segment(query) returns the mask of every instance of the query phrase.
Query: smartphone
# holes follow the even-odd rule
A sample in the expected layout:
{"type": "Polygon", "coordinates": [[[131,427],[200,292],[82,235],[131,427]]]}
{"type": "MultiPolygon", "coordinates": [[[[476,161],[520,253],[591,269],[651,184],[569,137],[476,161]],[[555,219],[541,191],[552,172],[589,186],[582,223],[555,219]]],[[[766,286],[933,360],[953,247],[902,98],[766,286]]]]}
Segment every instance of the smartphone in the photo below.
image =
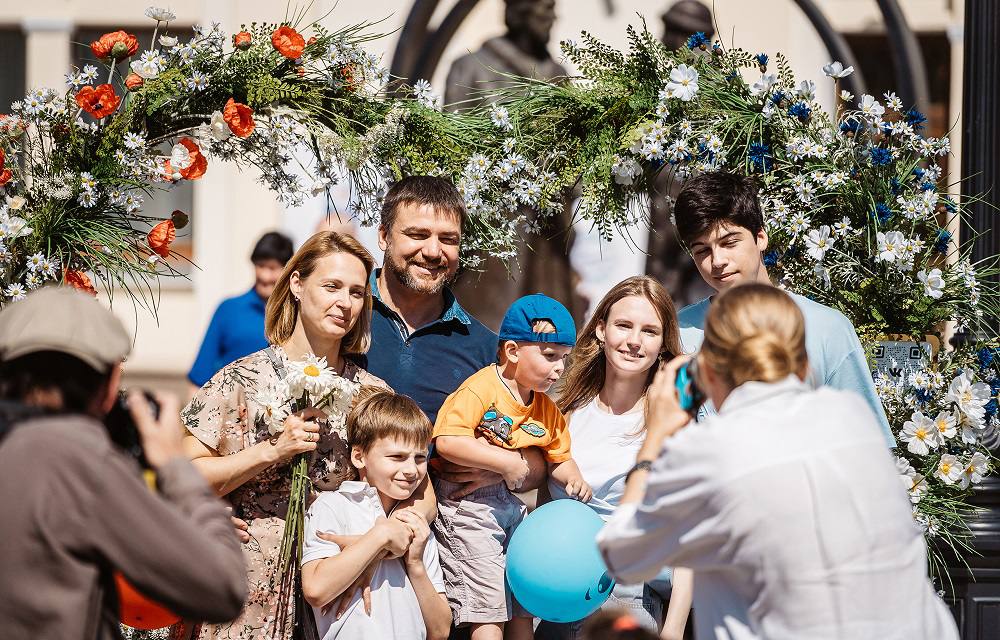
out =
{"type": "Polygon", "coordinates": [[[706,398],[704,394],[696,384],[696,375],[697,367],[695,358],[692,358],[678,369],[675,385],[677,391],[680,407],[694,417],[704,402],[706,398]]]}
{"type": "MultiPolygon", "coordinates": [[[[120,391],[115,403],[105,418],[105,425],[112,441],[126,453],[135,459],[142,469],[151,469],[143,451],[138,429],[129,410],[125,391],[120,391]]],[[[142,391],[143,396],[149,405],[151,413],[155,419],[159,419],[160,405],[149,391],[142,391]]]]}

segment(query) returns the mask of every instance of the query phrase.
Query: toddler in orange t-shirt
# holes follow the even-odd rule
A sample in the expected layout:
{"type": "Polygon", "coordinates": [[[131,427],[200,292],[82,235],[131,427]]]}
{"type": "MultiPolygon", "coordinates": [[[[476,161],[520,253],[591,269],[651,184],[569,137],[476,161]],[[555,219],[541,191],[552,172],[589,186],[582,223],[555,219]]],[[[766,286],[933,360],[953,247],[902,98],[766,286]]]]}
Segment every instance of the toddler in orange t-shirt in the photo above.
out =
{"type": "Polygon", "coordinates": [[[533,638],[531,616],[512,599],[504,578],[507,542],[526,512],[524,504],[512,493],[523,481],[523,476],[511,477],[506,456],[499,456],[496,447],[514,450],[537,446],[544,452],[552,479],[565,486],[568,495],[586,503],[593,493],[570,454],[570,435],[563,414],[545,393],[564,371],[564,360],[576,341],[575,323],[563,304],[538,293],[518,299],[506,313],[501,328],[498,364],[487,366],[468,378],[445,402],[439,412],[433,434],[437,455],[457,464],[495,471],[504,477],[505,482],[479,489],[456,501],[448,498],[458,487],[439,479],[435,482],[439,511],[435,526],[450,604],[456,625],[471,624],[471,640],[499,640],[504,637],[504,624],[510,623],[506,638],[533,638]]]}

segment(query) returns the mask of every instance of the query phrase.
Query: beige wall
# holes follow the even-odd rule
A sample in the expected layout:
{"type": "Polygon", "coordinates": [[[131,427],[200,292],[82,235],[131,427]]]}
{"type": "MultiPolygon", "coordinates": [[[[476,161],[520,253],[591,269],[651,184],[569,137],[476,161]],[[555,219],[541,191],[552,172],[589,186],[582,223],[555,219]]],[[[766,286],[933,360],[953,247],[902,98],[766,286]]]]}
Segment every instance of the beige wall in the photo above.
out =
{"type": "MultiPolygon", "coordinates": [[[[140,310],[136,316],[126,298],[116,300],[115,310],[136,334],[135,348],[127,367],[133,379],[168,376],[176,381],[189,367],[213,309],[222,298],[247,289],[252,277],[248,256],[254,239],[265,230],[277,228],[296,213],[283,211],[252,173],[241,173],[234,167],[215,163],[195,186],[193,226],[195,259],[200,269],[194,272],[191,285],[164,289],[157,318],[140,310]]],[[[21,25],[27,33],[27,87],[62,86],[70,55],[70,34],[76,25],[149,26],[142,13],[148,2],[103,0],[34,0],[33,2],[0,2],[0,25],[21,25]]],[[[822,82],[821,66],[830,61],[816,34],[792,0],[714,0],[719,34],[726,44],[769,53],[784,52],[798,76],[813,79],[827,91],[821,96],[829,105],[832,95],[831,84],[822,82]]],[[[636,13],[645,15],[650,28],[658,35],[662,28],[659,16],[671,1],[615,0],[616,13],[607,16],[604,0],[558,0],[552,51],[559,39],[576,38],[583,29],[616,46],[623,47],[626,24],[637,22],[636,13]]],[[[315,0],[310,13],[315,17],[333,11],[324,21],[327,27],[388,18],[374,29],[393,34],[370,45],[372,52],[382,53],[387,67],[410,2],[395,0],[315,0]]],[[[282,20],[286,3],[273,0],[172,0],[168,3],[182,24],[219,22],[231,33],[243,22],[282,20]]],[[[445,76],[451,61],[503,31],[503,0],[483,0],[473,11],[445,53],[439,69],[431,80],[438,93],[443,93],[445,76]]],[[[820,0],[827,16],[840,30],[860,32],[881,30],[875,0],[820,0]]],[[[947,0],[902,0],[905,12],[915,30],[942,30],[961,22],[961,15],[950,15],[947,0]]],[[[453,5],[452,0],[443,0],[437,19],[453,5]]],[[[954,92],[960,92],[960,82],[954,82],[954,92]]],[[[960,54],[960,38],[954,44],[960,54]]]]}

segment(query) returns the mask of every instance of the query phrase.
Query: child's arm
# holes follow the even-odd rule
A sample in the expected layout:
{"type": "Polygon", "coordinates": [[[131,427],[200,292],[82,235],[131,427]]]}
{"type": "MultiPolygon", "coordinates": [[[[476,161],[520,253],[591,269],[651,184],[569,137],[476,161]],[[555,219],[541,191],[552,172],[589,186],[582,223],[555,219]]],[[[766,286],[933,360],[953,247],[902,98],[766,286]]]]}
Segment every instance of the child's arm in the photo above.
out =
{"type": "Polygon", "coordinates": [[[549,463],[550,476],[564,487],[568,496],[585,503],[589,501],[593,495],[592,487],[584,480],[577,463],[572,459],[557,463],[549,463]]]}
{"type": "Polygon", "coordinates": [[[409,526],[395,519],[379,518],[372,529],[361,537],[356,543],[345,548],[335,556],[308,562],[302,566],[302,586],[304,598],[311,606],[322,608],[341,595],[365,569],[371,562],[391,546],[407,546],[412,538],[412,532],[409,526]]]}
{"type": "Polygon", "coordinates": [[[409,526],[413,534],[413,538],[405,557],[405,568],[417,598],[425,625],[428,640],[444,640],[449,637],[452,615],[446,596],[438,591],[428,575],[424,556],[428,540],[431,534],[428,525],[420,515],[409,509],[394,512],[394,515],[409,526]]]}
{"type": "Polygon", "coordinates": [[[493,471],[501,475],[511,491],[520,488],[529,471],[529,466],[522,455],[515,458],[502,448],[477,439],[471,436],[456,436],[438,436],[435,440],[436,451],[447,460],[460,465],[493,471]]]}

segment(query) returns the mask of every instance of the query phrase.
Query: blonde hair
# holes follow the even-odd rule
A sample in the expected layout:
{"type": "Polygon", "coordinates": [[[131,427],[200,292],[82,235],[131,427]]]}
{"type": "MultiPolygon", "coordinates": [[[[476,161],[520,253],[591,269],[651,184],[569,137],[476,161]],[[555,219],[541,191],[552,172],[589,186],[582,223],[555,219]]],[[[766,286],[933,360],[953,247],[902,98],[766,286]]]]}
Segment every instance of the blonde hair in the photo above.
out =
{"type": "Polygon", "coordinates": [[[434,426],[412,398],[382,388],[369,385],[362,387],[355,399],[355,403],[347,418],[346,425],[348,446],[357,447],[363,452],[369,451],[376,441],[385,438],[397,438],[409,444],[420,446],[429,445],[434,426]]]}
{"type": "MultiPolygon", "coordinates": [[[[678,322],[672,300],[660,282],[648,276],[634,276],[621,281],[608,292],[596,307],[593,315],[580,334],[563,377],[564,382],[561,386],[558,404],[562,412],[569,412],[587,404],[599,393],[605,382],[606,366],[603,344],[598,340],[596,332],[598,323],[606,323],[612,306],[624,298],[636,296],[648,300],[658,315],[663,328],[663,357],[668,360],[681,353],[678,322]]],[[[646,386],[650,384],[658,368],[654,366],[649,369],[646,386]]]]}
{"type": "Polygon", "coordinates": [[[750,381],[774,382],[801,371],[807,363],[804,320],[801,310],[788,294],[770,285],[754,283],[734,287],[716,297],[710,306],[706,319],[700,358],[728,384],[734,388],[750,381]]]}
{"type": "Polygon", "coordinates": [[[366,272],[364,306],[361,315],[341,343],[341,353],[350,354],[366,353],[370,345],[370,330],[372,306],[372,296],[368,281],[374,268],[374,260],[368,251],[353,237],[332,231],[323,231],[315,234],[306,241],[287,263],[266,304],[265,317],[265,335],[270,344],[281,344],[290,339],[298,319],[299,308],[290,290],[291,275],[297,271],[301,280],[305,280],[313,273],[319,260],[333,253],[343,252],[355,256],[363,263],[366,272]]]}

